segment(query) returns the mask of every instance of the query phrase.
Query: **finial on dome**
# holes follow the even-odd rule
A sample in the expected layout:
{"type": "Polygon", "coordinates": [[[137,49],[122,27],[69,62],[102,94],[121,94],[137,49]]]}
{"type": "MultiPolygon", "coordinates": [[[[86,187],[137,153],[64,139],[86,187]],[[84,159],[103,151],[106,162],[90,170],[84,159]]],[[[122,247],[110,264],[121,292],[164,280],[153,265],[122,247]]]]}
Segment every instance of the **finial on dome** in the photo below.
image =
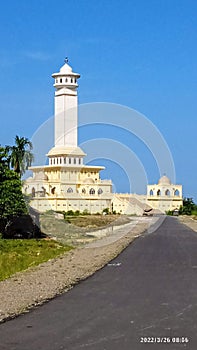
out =
{"type": "Polygon", "coordinates": [[[64,62],[67,63],[68,63],[69,59],[68,61],[68,57],[65,57],[64,62]]]}

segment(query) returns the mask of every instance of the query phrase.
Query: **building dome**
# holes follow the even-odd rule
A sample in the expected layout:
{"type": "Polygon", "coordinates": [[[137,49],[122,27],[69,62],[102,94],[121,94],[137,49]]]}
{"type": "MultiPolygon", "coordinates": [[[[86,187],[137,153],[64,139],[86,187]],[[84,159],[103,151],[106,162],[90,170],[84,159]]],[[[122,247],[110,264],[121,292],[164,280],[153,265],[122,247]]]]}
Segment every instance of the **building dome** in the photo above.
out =
{"type": "Polygon", "coordinates": [[[59,72],[55,73],[52,74],[52,77],[56,78],[61,77],[61,78],[65,76],[70,76],[77,79],[78,78],[80,78],[80,74],[73,72],[72,68],[67,62],[61,67],[59,72]]]}
{"type": "Polygon", "coordinates": [[[48,157],[57,156],[85,156],[86,154],[82,151],[80,147],[68,147],[63,145],[61,146],[56,146],[51,149],[48,153],[47,155],[48,157]]]}
{"type": "Polygon", "coordinates": [[[60,68],[60,72],[64,74],[68,74],[72,73],[72,68],[66,63],[60,68]]]}
{"type": "Polygon", "coordinates": [[[35,178],[33,179],[43,181],[48,181],[48,176],[42,171],[40,172],[39,172],[35,174],[35,178]]]}
{"type": "Polygon", "coordinates": [[[91,178],[87,178],[82,182],[85,184],[91,184],[95,183],[93,179],[91,178]]]}
{"type": "Polygon", "coordinates": [[[161,177],[158,182],[159,185],[171,185],[171,183],[170,179],[166,176],[165,175],[161,177]]]}

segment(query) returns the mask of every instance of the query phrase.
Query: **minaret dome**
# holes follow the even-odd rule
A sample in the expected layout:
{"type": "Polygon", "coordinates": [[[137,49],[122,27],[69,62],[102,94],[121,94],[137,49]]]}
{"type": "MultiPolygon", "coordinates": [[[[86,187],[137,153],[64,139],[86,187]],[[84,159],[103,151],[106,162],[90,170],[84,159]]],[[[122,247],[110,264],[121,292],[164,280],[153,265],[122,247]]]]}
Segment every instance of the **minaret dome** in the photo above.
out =
{"type": "Polygon", "coordinates": [[[76,73],[73,72],[71,67],[67,62],[61,67],[59,72],[57,73],[53,73],[52,76],[55,79],[54,86],[57,90],[60,89],[64,87],[74,90],[78,87],[77,80],[79,77],[80,79],[80,74],[76,73]]]}

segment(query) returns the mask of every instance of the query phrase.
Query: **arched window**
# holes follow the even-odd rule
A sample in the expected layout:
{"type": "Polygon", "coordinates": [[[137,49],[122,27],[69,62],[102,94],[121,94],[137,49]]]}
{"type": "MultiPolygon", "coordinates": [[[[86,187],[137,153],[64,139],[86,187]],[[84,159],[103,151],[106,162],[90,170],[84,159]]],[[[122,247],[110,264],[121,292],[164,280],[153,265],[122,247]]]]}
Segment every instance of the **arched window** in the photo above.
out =
{"type": "Polygon", "coordinates": [[[85,188],[83,188],[82,191],[83,194],[87,193],[86,192],[85,188]]]}
{"type": "Polygon", "coordinates": [[[71,83],[73,83],[73,79],[71,77],[71,83]]]}
{"type": "Polygon", "coordinates": [[[74,158],[74,164],[76,164],[76,158],[74,158]]]}
{"type": "Polygon", "coordinates": [[[69,164],[71,164],[71,158],[69,158],[69,164]]]}
{"type": "Polygon", "coordinates": [[[98,193],[99,195],[103,193],[103,191],[100,187],[98,190],[98,193]]]}
{"type": "Polygon", "coordinates": [[[161,191],[160,188],[157,192],[157,196],[161,196],[161,191]]]}
{"type": "Polygon", "coordinates": [[[79,162],[80,165],[81,163],[81,159],[80,157],[78,162],[79,162]]]}
{"type": "Polygon", "coordinates": [[[153,196],[153,190],[151,188],[150,192],[150,196],[153,196]]]}
{"type": "Polygon", "coordinates": [[[53,187],[51,190],[51,194],[55,194],[55,191],[56,187],[53,187]]]}
{"type": "Polygon", "coordinates": [[[180,193],[178,189],[176,189],[174,193],[174,196],[180,196],[180,193]]]}
{"type": "Polygon", "coordinates": [[[70,186],[67,190],[67,193],[73,193],[73,190],[70,186]]]}
{"type": "Polygon", "coordinates": [[[77,83],[77,79],[75,77],[75,83],[77,83]]]}
{"type": "Polygon", "coordinates": [[[32,197],[35,197],[35,188],[33,186],[32,191],[32,197]]]}
{"type": "Polygon", "coordinates": [[[46,195],[46,190],[43,186],[42,188],[42,196],[45,197],[46,195]]]}
{"type": "Polygon", "coordinates": [[[66,158],[64,158],[64,164],[66,164],[66,158]]]}
{"type": "Polygon", "coordinates": [[[91,195],[95,194],[95,191],[92,187],[89,192],[90,196],[91,195]]]}
{"type": "Polygon", "coordinates": [[[66,77],[65,81],[67,84],[68,79],[66,77]]]}
{"type": "Polygon", "coordinates": [[[60,83],[62,83],[62,78],[60,78],[60,83]]]}
{"type": "Polygon", "coordinates": [[[165,192],[166,197],[167,196],[170,196],[170,192],[168,188],[165,192]]]}

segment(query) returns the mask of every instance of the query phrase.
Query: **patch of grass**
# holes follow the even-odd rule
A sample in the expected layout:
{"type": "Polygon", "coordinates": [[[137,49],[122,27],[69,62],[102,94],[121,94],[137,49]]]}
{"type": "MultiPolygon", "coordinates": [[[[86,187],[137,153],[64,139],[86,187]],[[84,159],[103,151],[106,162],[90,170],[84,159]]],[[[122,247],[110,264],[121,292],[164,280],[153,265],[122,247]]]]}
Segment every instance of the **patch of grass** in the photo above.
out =
{"type": "Polygon", "coordinates": [[[9,277],[15,273],[26,269],[33,266],[39,265],[39,264],[54,258],[72,249],[72,247],[63,245],[53,240],[37,240],[33,239],[29,240],[21,240],[17,239],[13,240],[0,239],[0,281],[1,281],[9,277]]]}

